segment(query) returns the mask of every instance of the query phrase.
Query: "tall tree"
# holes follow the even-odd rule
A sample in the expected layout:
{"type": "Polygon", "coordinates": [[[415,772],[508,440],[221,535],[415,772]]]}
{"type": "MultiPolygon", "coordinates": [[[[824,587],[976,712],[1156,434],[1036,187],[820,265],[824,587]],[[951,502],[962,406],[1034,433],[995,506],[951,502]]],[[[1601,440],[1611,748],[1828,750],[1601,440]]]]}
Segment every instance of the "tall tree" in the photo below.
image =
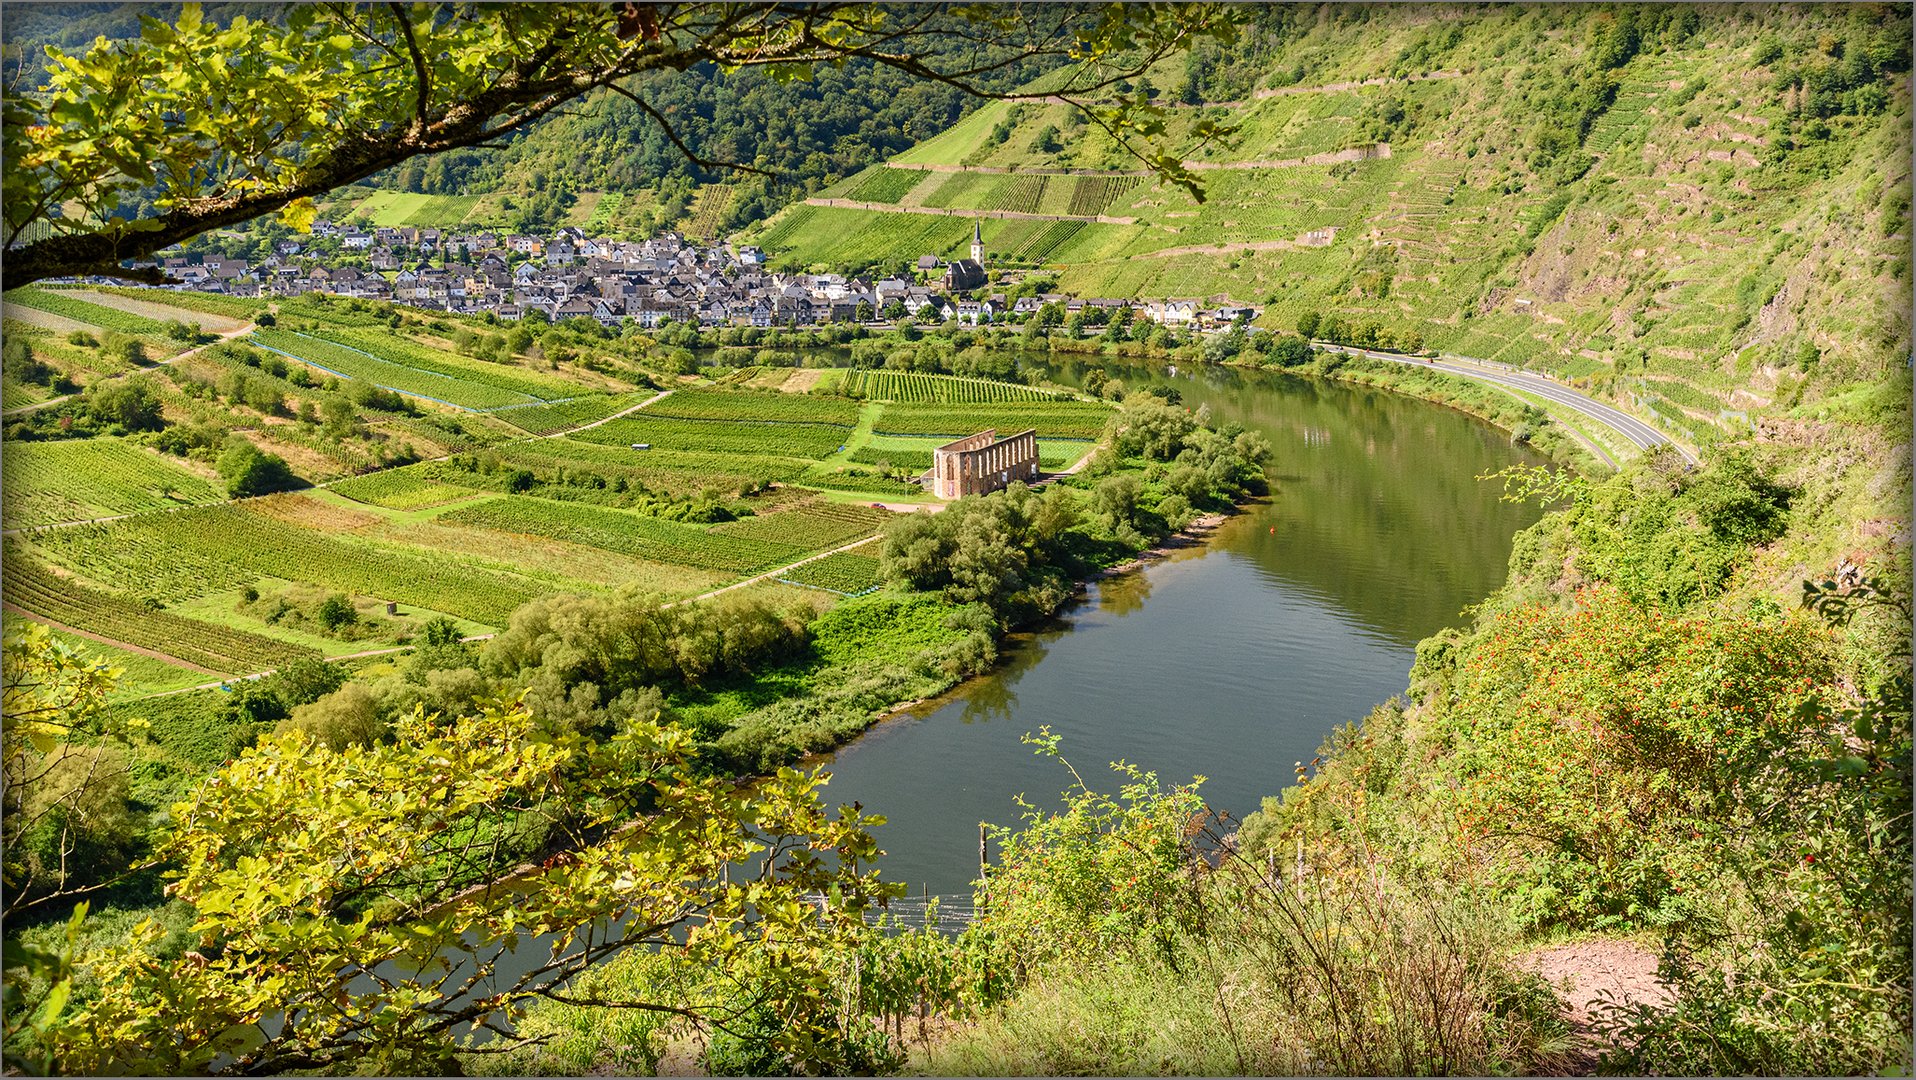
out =
{"type": "Polygon", "coordinates": [[[1178,156],[1154,149],[1163,117],[1140,93],[1110,97],[1113,88],[1201,35],[1225,36],[1234,24],[1230,9],[1211,5],[930,5],[886,8],[862,3],[395,4],[291,4],[279,18],[213,24],[189,3],[173,25],[144,16],[139,40],[97,43],[74,55],[49,46],[50,68],[44,89],[10,89],[4,101],[6,259],[0,283],[9,288],[47,277],[92,273],[130,275],[119,265],[199,234],[277,211],[295,227],[311,222],[312,197],[422,155],[490,145],[600,87],[631,99],[681,151],[704,167],[754,167],[702,159],[646,96],[650,79],[710,62],[726,70],[763,66],[780,79],[806,79],[814,66],[862,58],[976,93],[982,78],[1032,57],[1061,56],[1072,64],[1049,94],[1072,102],[1166,178],[1197,189],[1178,156]]]}

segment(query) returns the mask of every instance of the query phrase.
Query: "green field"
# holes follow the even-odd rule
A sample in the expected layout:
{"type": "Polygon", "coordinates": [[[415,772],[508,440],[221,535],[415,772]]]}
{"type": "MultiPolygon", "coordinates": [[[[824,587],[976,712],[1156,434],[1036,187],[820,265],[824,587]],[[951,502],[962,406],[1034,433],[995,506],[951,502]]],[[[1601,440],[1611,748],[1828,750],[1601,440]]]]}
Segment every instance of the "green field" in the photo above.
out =
{"type": "Polygon", "coordinates": [[[486,559],[421,550],[329,528],[311,501],[295,494],[239,504],[193,508],[169,514],[147,514],[107,524],[68,528],[36,535],[31,544],[38,554],[100,585],[134,598],[170,604],[248,585],[267,577],[294,580],[445,612],[489,625],[501,625],[514,607],[552,588],[549,576],[486,559]]]}
{"type": "Polygon", "coordinates": [[[391,390],[476,411],[549,403],[556,398],[577,396],[584,391],[579,386],[519,369],[472,361],[404,339],[363,330],[343,329],[311,334],[272,329],[255,331],[248,341],[341,377],[360,379],[391,390]]]}
{"type": "Polygon", "coordinates": [[[875,557],[848,552],[832,554],[797,567],[777,578],[781,582],[829,591],[848,596],[855,596],[876,588],[879,562],[875,557]]]}
{"type": "MultiPolygon", "coordinates": [[[[99,642],[89,638],[55,629],[50,632],[55,640],[78,651],[92,663],[106,665],[118,671],[119,676],[108,696],[110,702],[124,701],[152,694],[178,690],[207,683],[211,679],[207,673],[99,642]]],[[[0,620],[8,628],[27,622],[39,622],[8,612],[0,620]]]]}
{"type": "Polygon", "coordinates": [[[749,573],[801,558],[809,550],[803,546],[732,535],[616,510],[530,498],[509,496],[454,510],[442,516],[443,521],[508,532],[517,532],[591,546],[655,561],[723,572],[749,573]]]}
{"type": "Polygon", "coordinates": [[[1006,436],[1034,428],[1040,438],[1048,437],[1087,440],[1097,439],[1116,410],[1099,402],[1072,402],[961,406],[894,404],[885,406],[873,428],[879,434],[962,437],[991,427],[1006,436]]]}
{"type": "Polygon", "coordinates": [[[4,564],[4,583],[9,603],[74,628],[163,653],[214,672],[230,675],[255,671],[314,654],[312,650],[248,632],[171,614],[81,584],[71,578],[56,575],[11,551],[4,564]]]}
{"type": "Polygon", "coordinates": [[[9,443],[0,462],[5,491],[5,517],[11,529],[219,501],[226,496],[213,482],[150,450],[121,439],[96,439],[9,443]]]}
{"type": "Polygon", "coordinates": [[[911,372],[860,369],[848,372],[842,384],[844,394],[873,400],[909,403],[981,403],[1052,400],[1058,392],[994,380],[911,372]]]}

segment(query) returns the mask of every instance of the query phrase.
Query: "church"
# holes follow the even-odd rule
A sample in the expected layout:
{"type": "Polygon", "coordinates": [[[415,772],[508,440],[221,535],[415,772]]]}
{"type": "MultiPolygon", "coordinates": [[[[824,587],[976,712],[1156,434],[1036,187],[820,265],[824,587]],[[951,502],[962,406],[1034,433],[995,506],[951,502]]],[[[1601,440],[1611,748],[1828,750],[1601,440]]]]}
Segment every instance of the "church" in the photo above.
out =
{"type": "Polygon", "coordinates": [[[971,258],[954,261],[946,266],[945,285],[947,291],[960,292],[984,287],[988,281],[984,266],[984,247],[979,223],[974,220],[974,234],[970,246],[971,258]]]}

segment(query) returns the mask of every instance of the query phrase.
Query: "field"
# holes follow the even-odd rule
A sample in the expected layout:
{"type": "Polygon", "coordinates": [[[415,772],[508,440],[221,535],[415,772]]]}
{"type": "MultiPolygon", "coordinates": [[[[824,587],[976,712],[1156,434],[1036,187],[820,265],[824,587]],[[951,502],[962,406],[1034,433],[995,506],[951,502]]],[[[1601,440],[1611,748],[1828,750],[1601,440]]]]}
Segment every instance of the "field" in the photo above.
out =
{"type": "Polygon", "coordinates": [[[852,370],[845,375],[843,393],[873,400],[909,403],[981,403],[1052,400],[1055,392],[1017,384],[985,379],[885,370],[852,370]]]}
{"type": "Polygon", "coordinates": [[[409,548],[329,529],[322,515],[313,525],[296,523],[299,515],[318,506],[303,495],[282,495],[240,504],[194,508],[164,515],[144,515],[106,524],[67,528],[35,536],[33,546],[46,557],[109,588],[168,604],[250,584],[264,577],[306,581],[327,588],[409,604],[499,626],[516,606],[549,589],[513,566],[409,548]]]}
{"type": "Polygon", "coordinates": [[[968,218],[899,213],[880,213],[800,204],[787,209],[756,240],[772,257],[803,252],[798,256],[804,263],[853,264],[893,263],[927,254],[953,256],[967,250],[973,224],[968,218]]]}
{"type": "Polygon", "coordinates": [[[395,510],[406,511],[425,509],[473,495],[470,489],[432,480],[415,469],[399,469],[380,472],[334,484],[329,488],[332,492],[358,502],[395,510]]]}
{"type": "Polygon", "coordinates": [[[515,370],[470,361],[399,338],[350,330],[329,331],[323,336],[280,330],[257,330],[248,340],[254,344],[341,377],[361,379],[390,390],[475,411],[545,403],[540,394],[566,396],[579,393],[580,388],[553,380],[537,379],[515,370]]]}
{"type": "MultiPolygon", "coordinates": [[[[205,672],[99,642],[83,636],[55,629],[50,631],[55,640],[79,651],[90,661],[105,664],[119,671],[120,675],[108,697],[109,702],[123,701],[151,694],[167,692],[207,683],[211,677],[205,672]]],[[[1,620],[8,629],[26,622],[42,622],[7,612],[1,620]]]]}
{"type": "Polygon", "coordinates": [[[252,314],[235,315],[201,310],[199,306],[173,302],[180,294],[147,289],[143,295],[137,290],[101,287],[81,290],[62,287],[61,291],[80,301],[127,312],[134,315],[157,320],[174,320],[200,325],[204,332],[224,333],[238,328],[251,320],[252,314]]]}
{"type": "Polygon", "coordinates": [[[833,592],[846,596],[857,596],[876,588],[879,563],[876,558],[851,552],[841,552],[832,554],[797,567],[778,578],[780,582],[833,592]]]}
{"type": "Polygon", "coordinates": [[[63,624],[143,648],[152,649],[216,673],[240,675],[315,654],[310,650],[256,634],[185,618],[80,585],[69,578],[61,578],[19,557],[9,557],[4,564],[4,583],[9,603],[63,624]]]}
{"type": "Polygon", "coordinates": [[[858,421],[858,406],[845,398],[786,394],[774,392],[747,392],[695,389],[677,391],[645,408],[644,415],[694,419],[759,423],[790,423],[825,424],[851,428],[858,421]]]}
{"type": "MultiPolygon", "coordinates": [[[[933,462],[933,450],[949,441],[946,437],[875,436],[852,454],[849,459],[862,464],[882,465],[918,472],[929,470],[933,462]]],[[[1086,441],[1050,438],[1039,441],[1039,460],[1042,468],[1055,471],[1073,464],[1089,450],[1092,444],[1086,441]]]]}
{"type": "Polygon", "coordinates": [[[774,512],[761,514],[716,526],[711,529],[714,534],[763,540],[815,550],[837,547],[860,537],[874,534],[891,515],[885,511],[858,505],[815,500],[774,512]]]}
{"type": "Polygon", "coordinates": [[[10,529],[218,501],[226,496],[210,481],[156,453],[120,439],[98,439],[9,443],[0,462],[0,478],[4,479],[6,521],[10,529]]]}
{"type": "Polygon", "coordinates": [[[507,496],[451,511],[440,518],[446,522],[552,538],[662,562],[715,571],[748,573],[802,558],[808,548],[747,537],[737,537],[623,511],[516,496],[507,496]]]}
{"type": "Polygon", "coordinates": [[[873,427],[878,434],[962,437],[991,427],[1004,436],[1035,428],[1039,437],[1094,440],[1100,437],[1107,421],[1115,414],[1111,406],[1089,402],[1049,402],[1020,405],[976,405],[970,406],[887,404],[873,427]]]}
{"type": "Polygon", "coordinates": [[[68,320],[128,334],[163,339],[165,326],[163,321],[81,300],[65,294],[38,288],[29,287],[9,291],[5,297],[7,302],[49,313],[68,320]]]}
{"type": "Polygon", "coordinates": [[[656,449],[716,452],[741,455],[816,459],[833,453],[848,439],[851,429],[835,425],[787,422],[749,424],[719,420],[648,417],[643,411],[576,434],[578,440],[610,445],[647,444],[656,449]]]}
{"type": "Polygon", "coordinates": [[[625,395],[589,394],[547,403],[504,407],[493,410],[492,415],[532,435],[546,435],[602,420],[650,396],[646,393],[625,395]]]}
{"type": "Polygon", "coordinates": [[[268,300],[223,295],[186,290],[139,288],[117,286],[89,285],[86,291],[179,309],[186,312],[217,316],[239,323],[250,321],[268,306],[268,300]]]}

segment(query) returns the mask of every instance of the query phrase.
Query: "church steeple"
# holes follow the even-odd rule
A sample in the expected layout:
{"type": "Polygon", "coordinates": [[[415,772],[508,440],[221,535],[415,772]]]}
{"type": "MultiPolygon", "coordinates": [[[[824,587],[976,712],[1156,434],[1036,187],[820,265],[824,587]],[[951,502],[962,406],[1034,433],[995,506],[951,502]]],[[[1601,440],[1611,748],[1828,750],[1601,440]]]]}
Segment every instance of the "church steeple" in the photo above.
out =
{"type": "Polygon", "coordinates": [[[971,259],[982,266],[984,258],[984,247],[982,239],[980,222],[974,218],[974,233],[971,243],[971,259]]]}

